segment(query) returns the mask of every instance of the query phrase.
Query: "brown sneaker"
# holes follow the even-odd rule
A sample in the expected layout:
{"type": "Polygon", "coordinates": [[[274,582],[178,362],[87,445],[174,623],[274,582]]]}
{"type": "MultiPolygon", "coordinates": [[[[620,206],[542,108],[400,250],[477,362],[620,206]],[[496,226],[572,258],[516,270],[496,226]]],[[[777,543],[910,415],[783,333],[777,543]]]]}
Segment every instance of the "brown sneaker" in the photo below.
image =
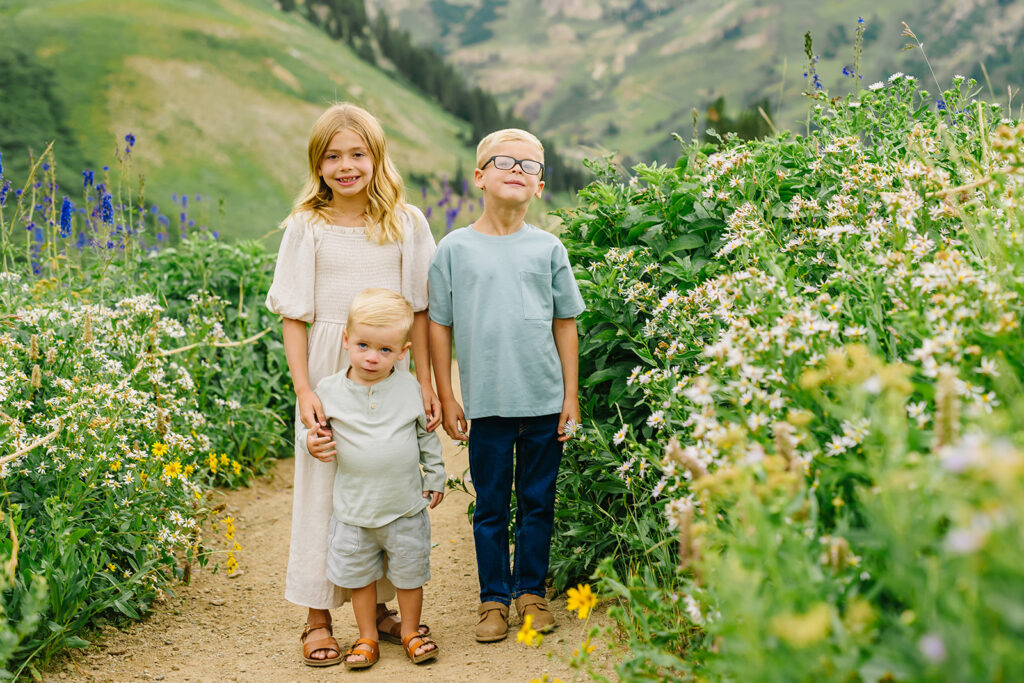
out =
{"type": "Polygon", "coordinates": [[[508,606],[496,601],[482,602],[478,609],[479,621],[475,632],[477,642],[493,642],[502,640],[508,636],[508,606]]]}
{"type": "Polygon", "coordinates": [[[549,612],[547,601],[542,597],[532,594],[527,593],[522,595],[515,600],[516,609],[519,616],[524,619],[527,615],[532,615],[532,628],[538,632],[545,633],[554,629],[556,625],[553,615],[549,612]]]}

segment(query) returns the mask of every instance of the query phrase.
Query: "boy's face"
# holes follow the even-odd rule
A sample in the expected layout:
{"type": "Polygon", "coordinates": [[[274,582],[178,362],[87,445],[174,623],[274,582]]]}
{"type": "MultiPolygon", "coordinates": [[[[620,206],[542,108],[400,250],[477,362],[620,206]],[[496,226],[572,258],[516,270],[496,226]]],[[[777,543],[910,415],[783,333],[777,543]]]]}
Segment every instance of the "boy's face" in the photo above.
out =
{"type": "MultiPolygon", "coordinates": [[[[534,175],[525,173],[517,162],[510,170],[499,170],[492,161],[483,169],[476,169],[474,173],[474,181],[477,188],[483,190],[486,200],[508,205],[527,204],[535,197],[540,198],[544,184],[540,174],[534,175]]],[[[522,160],[532,160],[543,163],[543,154],[534,144],[524,141],[509,141],[495,144],[487,153],[488,157],[500,155],[522,160]]]]}
{"type": "Polygon", "coordinates": [[[411,344],[407,339],[407,333],[401,326],[385,327],[358,324],[354,324],[343,331],[343,346],[349,352],[350,366],[348,378],[359,384],[372,385],[386,378],[390,375],[395,364],[404,357],[411,344]]]}

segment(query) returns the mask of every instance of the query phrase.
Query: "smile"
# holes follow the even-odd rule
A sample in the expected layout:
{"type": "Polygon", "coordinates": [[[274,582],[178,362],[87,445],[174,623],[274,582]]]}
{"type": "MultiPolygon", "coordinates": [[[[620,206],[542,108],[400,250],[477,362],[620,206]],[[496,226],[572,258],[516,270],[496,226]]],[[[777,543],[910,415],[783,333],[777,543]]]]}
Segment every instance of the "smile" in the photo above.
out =
{"type": "Polygon", "coordinates": [[[350,185],[356,183],[360,178],[360,176],[351,176],[347,177],[337,178],[336,182],[341,185],[350,185]]]}

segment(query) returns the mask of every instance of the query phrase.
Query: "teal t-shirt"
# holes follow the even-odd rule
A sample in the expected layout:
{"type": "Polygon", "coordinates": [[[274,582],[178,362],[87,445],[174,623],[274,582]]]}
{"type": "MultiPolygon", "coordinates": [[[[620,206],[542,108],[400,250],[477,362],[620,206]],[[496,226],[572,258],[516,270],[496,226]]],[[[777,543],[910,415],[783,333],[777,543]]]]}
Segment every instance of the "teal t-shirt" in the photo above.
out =
{"type": "Polygon", "coordinates": [[[493,416],[524,417],[560,413],[564,396],[561,366],[552,331],[552,318],[576,318],[585,308],[568,259],[567,251],[556,236],[526,223],[519,231],[502,236],[485,235],[468,226],[451,232],[440,241],[429,271],[429,316],[435,322],[453,328],[465,411],[468,419],[493,416]]]}

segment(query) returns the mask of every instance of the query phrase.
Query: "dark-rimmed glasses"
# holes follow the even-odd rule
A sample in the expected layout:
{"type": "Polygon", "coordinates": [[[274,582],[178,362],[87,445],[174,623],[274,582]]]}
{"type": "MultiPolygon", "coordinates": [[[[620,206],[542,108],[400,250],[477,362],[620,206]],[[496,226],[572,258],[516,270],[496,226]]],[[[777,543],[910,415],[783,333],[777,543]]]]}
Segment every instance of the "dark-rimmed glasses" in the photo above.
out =
{"type": "Polygon", "coordinates": [[[500,170],[511,170],[518,164],[524,173],[531,175],[541,175],[544,170],[544,164],[534,160],[528,159],[517,159],[513,157],[505,155],[493,155],[481,166],[481,170],[485,169],[489,164],[493,163],[495,167],[500,170]]]}

